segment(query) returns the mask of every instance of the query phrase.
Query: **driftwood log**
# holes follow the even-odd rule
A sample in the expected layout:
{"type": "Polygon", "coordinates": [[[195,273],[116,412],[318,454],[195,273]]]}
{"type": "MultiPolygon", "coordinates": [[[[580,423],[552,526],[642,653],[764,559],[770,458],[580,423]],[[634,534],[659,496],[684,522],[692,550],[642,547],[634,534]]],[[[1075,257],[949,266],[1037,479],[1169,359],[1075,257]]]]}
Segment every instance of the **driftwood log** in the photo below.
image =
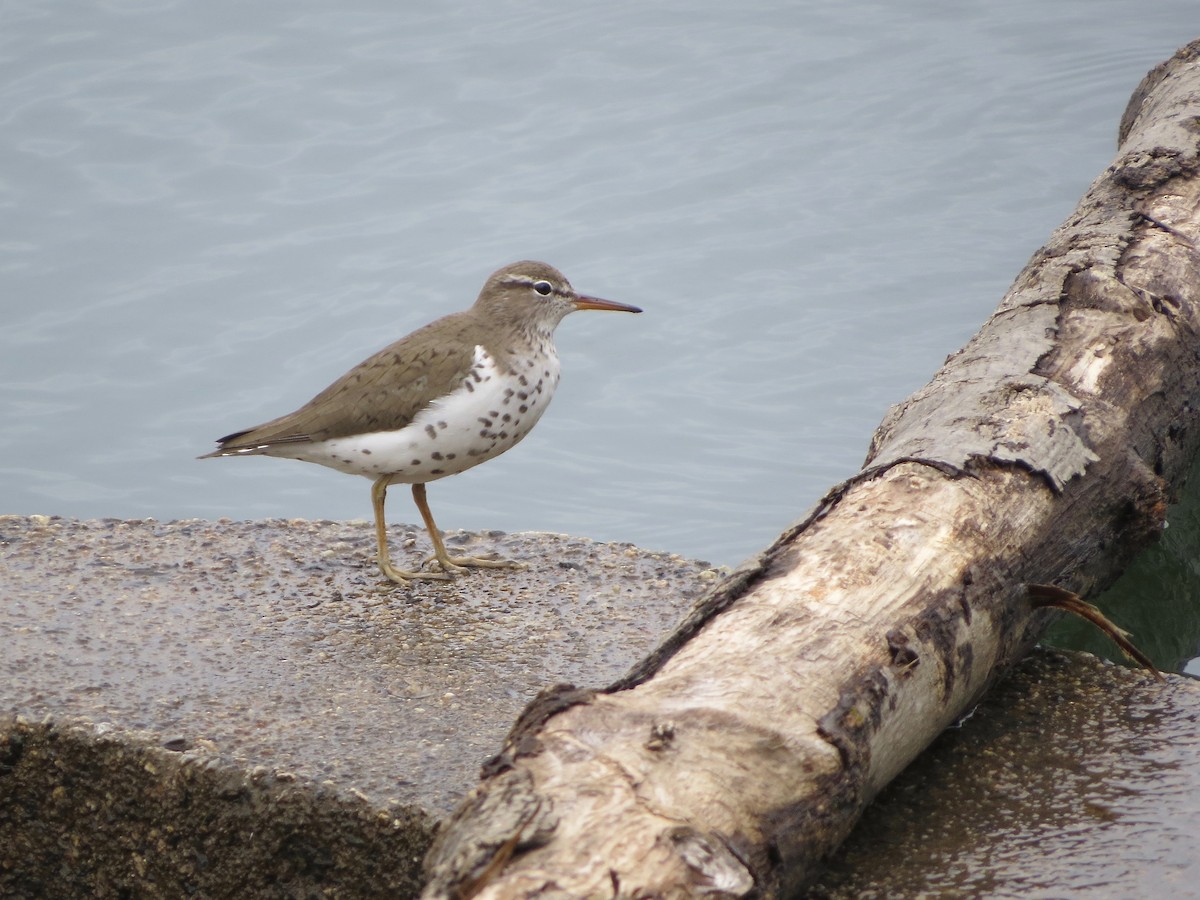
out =
{"type": "Polygon", "coordinates": [[[655,654],[607,691],[552,688],[529,706],[477,786],[445,828],[428,858],[428,897],[777,897],[799,890],[850,829],[868,801],[1033,644],[1046,616],[1032,604],[1027,585],[1042,582],[1094,597],[1163,529],[1168,504],[1200,446],[1196,405],[1200,398],[1200,47],[1198,40],[1152,71],[1135,92],[1120,127],[1118,156],[1029,264],[977,335],[948,361],[928,385],[890,411],[875,435],[863,472],[831,491],[813,512],[711,592],[655,654]]]}

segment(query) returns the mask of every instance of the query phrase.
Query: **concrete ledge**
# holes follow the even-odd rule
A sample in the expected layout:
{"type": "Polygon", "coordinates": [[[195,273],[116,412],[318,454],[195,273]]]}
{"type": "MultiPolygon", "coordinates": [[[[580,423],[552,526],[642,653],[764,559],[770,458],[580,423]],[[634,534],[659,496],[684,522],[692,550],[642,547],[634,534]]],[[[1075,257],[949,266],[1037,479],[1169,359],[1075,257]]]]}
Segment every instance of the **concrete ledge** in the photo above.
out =
{"type": "MultiPolygon", "coordinates": [[[[647,653],[718,573],[704,564],[615,544],[549,534],[448,535],[448,545],[478,553],[496,552],[527,562],[524,571],[476,571],[452,584],[422,583],[399,589],[381,581],[372,561],[373,539],[368,523],[72,520],[5,516],[0,525],[0,896],[405,896],[415,892],[423,853],[437,822],[472,785],[526,702],[548,683],[603,686],[647,653]]],[[[427,543],[418,528],[393,528],[398,565],[418,565],[427,543]]]]}

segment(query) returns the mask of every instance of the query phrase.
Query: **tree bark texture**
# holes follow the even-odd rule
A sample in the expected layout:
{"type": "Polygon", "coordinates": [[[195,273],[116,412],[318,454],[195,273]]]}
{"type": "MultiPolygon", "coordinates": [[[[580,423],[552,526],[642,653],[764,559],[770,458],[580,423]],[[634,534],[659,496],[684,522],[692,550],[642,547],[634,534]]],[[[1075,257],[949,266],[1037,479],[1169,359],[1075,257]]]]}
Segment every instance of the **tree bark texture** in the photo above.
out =
{"type": "Polygon", "coordinates": [[[1121,126],[1118,156],[1030,263],[974,338],[950,358],[929,384],[890,411],[874,437],[863,472],[831,491],[814,511],[712,591],[656,653],[607,691],[551,688],[529,707],[429,855],[427,897],[780,897],[799,890],[850,829],[869,800],[1033,644],[1045,618],[1030,605],[1027,584],[1052,583],[1089,597],[1104,588],[1163,529],[1168,503],[1200,446],[1195,407],[1200,394],[1200,44],[1197,40],[1151,72],[1134,95],[1121,126]]]}

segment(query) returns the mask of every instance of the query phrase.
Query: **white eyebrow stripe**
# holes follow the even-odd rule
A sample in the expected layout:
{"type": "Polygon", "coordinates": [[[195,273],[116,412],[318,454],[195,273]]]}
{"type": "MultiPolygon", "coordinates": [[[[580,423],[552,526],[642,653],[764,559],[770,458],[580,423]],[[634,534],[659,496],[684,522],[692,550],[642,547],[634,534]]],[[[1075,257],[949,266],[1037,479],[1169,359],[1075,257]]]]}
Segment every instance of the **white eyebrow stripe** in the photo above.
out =
{"type": "Polygon", "coordinates": [[[510,273],[505,275],[502,280],[504,284],[521,285],[531,287],[540,282],[544,282],[550,285],[554,294],[563,297],[570,297],[574,294],[570,289],[557,285],[549,279],[545,278],[535,278],[528,276],[510,273]]]}

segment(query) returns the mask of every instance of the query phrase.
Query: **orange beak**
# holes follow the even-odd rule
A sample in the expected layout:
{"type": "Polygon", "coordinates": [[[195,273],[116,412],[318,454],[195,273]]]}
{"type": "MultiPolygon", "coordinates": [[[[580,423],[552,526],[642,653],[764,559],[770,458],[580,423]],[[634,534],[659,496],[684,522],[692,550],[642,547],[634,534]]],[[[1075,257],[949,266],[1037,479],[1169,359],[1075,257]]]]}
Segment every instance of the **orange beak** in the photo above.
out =
{"type": "Polygon", "coordinates": [[[575,310],[597,310],[620,311],[634,313],[643,312],[640,308],[603,299],[579,294],[574,301],[575,310]]]}

